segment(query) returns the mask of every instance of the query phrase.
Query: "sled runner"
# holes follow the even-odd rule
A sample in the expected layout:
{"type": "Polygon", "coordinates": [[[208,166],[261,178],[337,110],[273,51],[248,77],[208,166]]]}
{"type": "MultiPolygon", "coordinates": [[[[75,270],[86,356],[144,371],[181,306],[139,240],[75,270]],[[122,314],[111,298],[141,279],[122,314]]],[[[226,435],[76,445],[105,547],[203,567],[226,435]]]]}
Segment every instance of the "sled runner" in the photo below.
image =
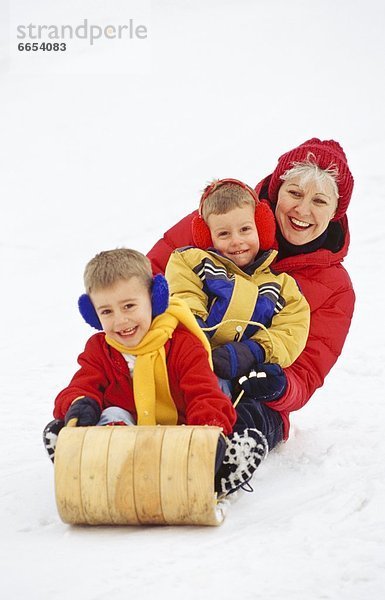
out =
{"type": "Polygon", "coordinates": [[[154,524],[173,525],[220,525],[224,518],[226,502],[217,502],[214,485],[215,458],[220,428],[209,426],[151,426],[129,427],[110,426],[78,427],[64,427],[59,434],[55,454],[55,486],[57,507],[62,521],[71,524],[105,525],[109,524],[124,525],[154,524]]]}

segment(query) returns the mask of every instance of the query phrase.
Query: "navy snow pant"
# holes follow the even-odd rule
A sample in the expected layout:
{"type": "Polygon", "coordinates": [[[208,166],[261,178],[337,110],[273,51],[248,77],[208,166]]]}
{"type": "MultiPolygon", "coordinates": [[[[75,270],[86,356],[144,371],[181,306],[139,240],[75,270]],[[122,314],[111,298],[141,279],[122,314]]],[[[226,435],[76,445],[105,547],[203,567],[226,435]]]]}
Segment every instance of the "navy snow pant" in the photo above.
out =
{"type": "Polygon", "coordinates": [[[238,416],[236,423],[233,430],[240,433],[246,428],[256,428],[267,438],[269,452],[279,443],[283,440],[283,422],[279,413],[270,408],[267,404],[253,400],[249,398],[242,398],[236,407],[236,411],[238,416]]]}

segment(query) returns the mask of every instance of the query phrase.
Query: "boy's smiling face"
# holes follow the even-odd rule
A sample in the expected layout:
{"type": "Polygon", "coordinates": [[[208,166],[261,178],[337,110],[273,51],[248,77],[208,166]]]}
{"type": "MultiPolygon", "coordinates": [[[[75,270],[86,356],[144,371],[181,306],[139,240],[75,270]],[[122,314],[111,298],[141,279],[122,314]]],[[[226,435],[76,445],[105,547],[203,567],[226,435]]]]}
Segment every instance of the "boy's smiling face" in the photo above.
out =
{"type": "Polygon", "coordinates": [[[224,214],[210,214],[207,220],[207,224],[210,230],[214,248],[220,251],[222,255],[231,260],[240,268],[247,266],[253,262],[259,250],[259,238],[255,222],[255,211],[252,206],[245,204],[244,206],[235,208],[224,214]]]}
{"type": "Polygon", "coordinates": [[[111,287],[99,289],[90,293],[90,297],[106,334],[109,337],[129,348],[137,346],[142,340],[150,328],[152,320],[152,308],[150,292],[144,283],[137,277],[133,276],[128,280],[120,280],[111,287]]]}

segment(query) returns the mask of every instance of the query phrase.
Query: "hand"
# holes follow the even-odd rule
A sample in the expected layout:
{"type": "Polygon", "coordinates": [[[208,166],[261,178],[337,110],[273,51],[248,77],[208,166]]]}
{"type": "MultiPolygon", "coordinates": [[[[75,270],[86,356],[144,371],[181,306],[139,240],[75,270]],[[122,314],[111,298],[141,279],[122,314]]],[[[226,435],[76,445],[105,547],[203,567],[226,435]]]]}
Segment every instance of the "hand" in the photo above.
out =
{"type": "Polygon", "coordinates": [[[101,413],[101,409],[97,401],[87,396],[73,402],[65,416],[65,424],[67,425],[71,419],[77,419],[77,426],[92,426],[97,424],[100,418],[101,413]]]}
{"type": "Polygon", "coordinates": [[[230,342],[216,348],[212,351],[212,356],[214,371],[216,375],[224,379],[232,379],[238,377],[243,374],[250,371],[255,364],[264,360],[264,352],[261,346],[256,342],[250,340],[246,342],[230,342]]]}
{"type": "Polygon", "coordinates": [[[278,364],[265,363],[263,364],[258,364],[255,369],[250,372],[248,376],[244,376],[239,379],[239,383],[248,398],[254,399],[258,401],[269,402],[274,401],[281,397],[286,390],[287,384],[286,376],[283,370],[278,364]]]}

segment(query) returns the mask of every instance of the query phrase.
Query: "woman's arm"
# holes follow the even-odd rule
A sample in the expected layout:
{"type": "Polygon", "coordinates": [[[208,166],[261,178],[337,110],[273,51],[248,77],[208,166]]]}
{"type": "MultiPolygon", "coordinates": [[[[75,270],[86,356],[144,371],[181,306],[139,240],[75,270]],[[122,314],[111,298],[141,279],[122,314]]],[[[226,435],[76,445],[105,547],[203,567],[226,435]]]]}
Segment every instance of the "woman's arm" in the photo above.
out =
{"type": "Polygon", "coordinates": [[[310,330],[307,343],[299,358],[289,367],[285,369],[287,380],[287,388],[285,394],[273,403],[274,409],[280,411],[291,411],[298,410],[306,404],[317,388],[322,386],[325,378],[337,360],[341,352],[349,330],[354,309],[355,295],[351,286],[330,296],[327,301],[311,313],[310,330]]]}
{"type": "Polygon", "coordinates": [[[151,262],[154,274],[160,273],[164,274],[170,254],[176,249],[193,244],[191,229],[191,224],[193,217],[198,213],[195,211],[188,215],[164,233],[163,237],[154,245],[147,255],[151,262]]]}

